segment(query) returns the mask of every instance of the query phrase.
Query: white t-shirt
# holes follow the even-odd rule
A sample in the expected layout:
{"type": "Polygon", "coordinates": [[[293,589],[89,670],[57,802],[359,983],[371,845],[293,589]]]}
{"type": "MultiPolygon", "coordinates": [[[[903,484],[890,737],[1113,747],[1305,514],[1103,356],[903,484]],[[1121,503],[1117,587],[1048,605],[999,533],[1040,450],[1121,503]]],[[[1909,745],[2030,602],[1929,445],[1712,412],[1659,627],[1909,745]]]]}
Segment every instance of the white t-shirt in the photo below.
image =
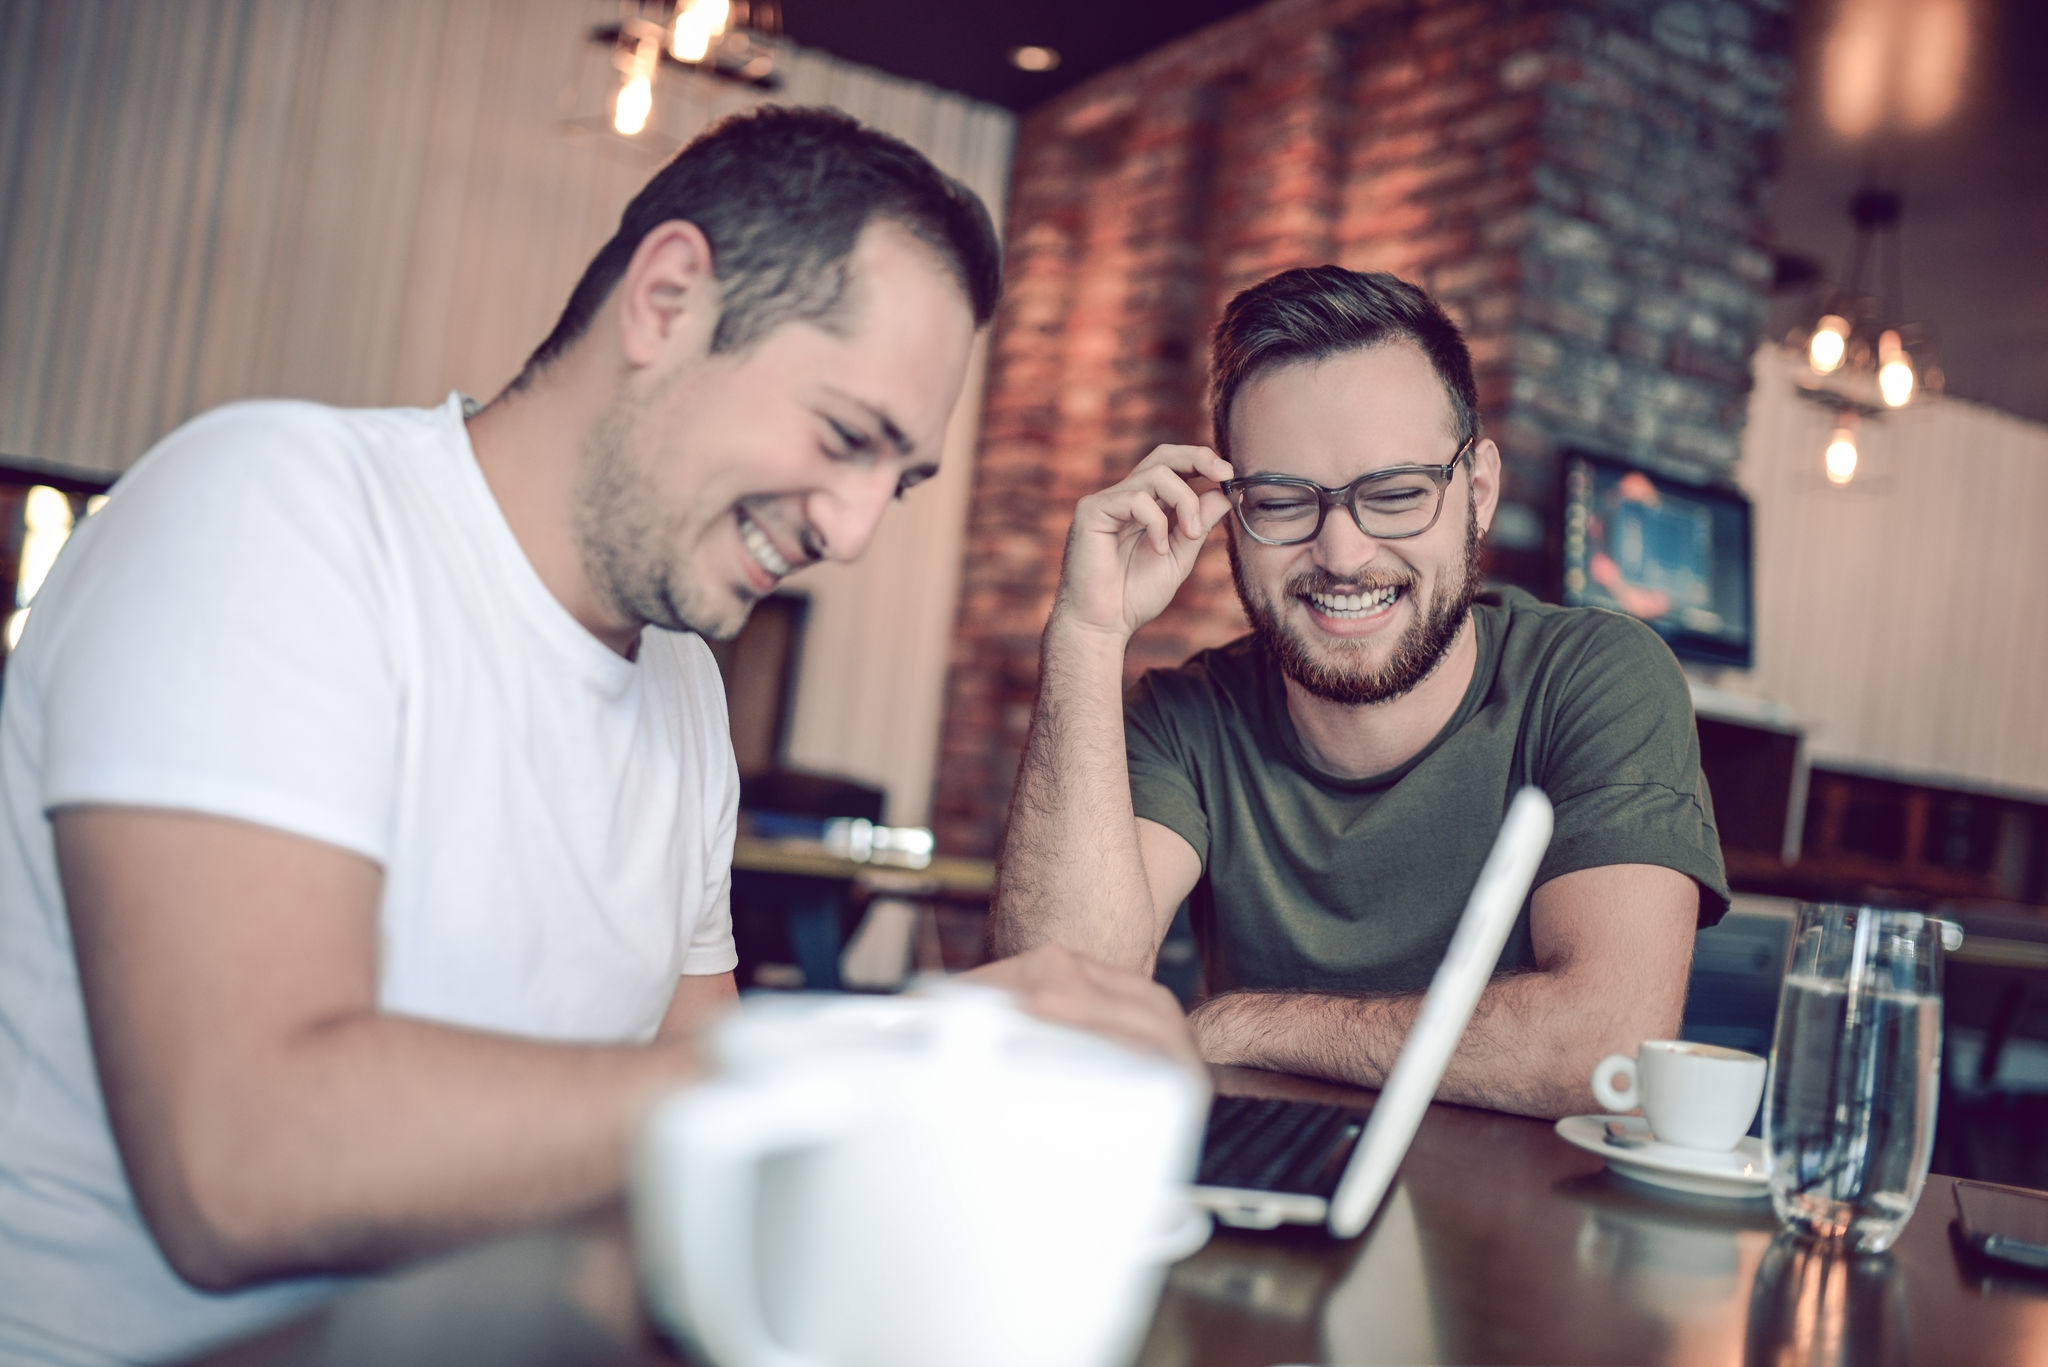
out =
{"type": "Polygon", "coordinates": [[[356,851],[382,865],[378,1003],[385,1010],[488,1031],[564,1041],[644,1041],[654,1033],[682,974],[717,974],[735,966],[728,898],[738,787],[720,677],[698,637],[645,630],[634,663],[614,654],[576,623],[534,573],[481,477],[455,394],[437,410],[343,411],[289,401],[236,404],[189,422],[142,459],[73,536],[43,587],[5,677],[0,722],[0,1362],[98,1362],[179,1354],[296,1309],[325,1281],[204,1295],[175,1277],[140,1220],[111,1138],[92,1057],[47,815],[53,807],[93,803],[188,809],[248,820],[356,851]]]}

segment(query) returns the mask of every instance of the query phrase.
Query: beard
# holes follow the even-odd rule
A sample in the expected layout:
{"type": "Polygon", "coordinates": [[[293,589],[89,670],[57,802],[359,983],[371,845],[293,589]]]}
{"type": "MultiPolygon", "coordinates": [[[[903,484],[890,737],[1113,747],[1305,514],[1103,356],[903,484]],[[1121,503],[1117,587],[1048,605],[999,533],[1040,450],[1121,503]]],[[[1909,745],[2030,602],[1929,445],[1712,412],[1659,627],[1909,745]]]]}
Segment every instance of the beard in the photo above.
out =
{"type": "Polygon", "coordinates": [[[730,638],[744,624],[744,610],[730,621],[711,610],[706,598],[675,563],[673,547],[689,544],[688,529],[664,514],[662,492],[636,451],[636,434],[644,414],[666,391],[669,381],[663,380],[645,395],[622,395],[597,421],[583,443],[574,493],[574,534],[582,566],[595,594],[628,620],[674,632],[693,631],[712,639],[730,638]]]}
{"type": "MultiPolygon", "coordinates": [[[[1383,703],[1404,696],[1430,676],[1441,663],[1469,615],[1470,606],[1483,586],[1476,507],[1469,504],[1462,563],[1454,583],[1447,580],[1393,645],[1390,656],[1377,669],[1359,659],[1368,643],[1352,641],[1327,642],[1318,653],[1301,633],[1283,624],[1277,605],[1263,597],[1247,582],[1234,529],[1227,543],[1234,585],[1254,634],[1288,678],[1317,698],[1349,706],[1383,703]]],[[[1319,569],[1295,576],[1283,589],[1287,598],[1314,593],[1369,593],[1396,586],[1412,598],[1416,582],[1413,576],[1369,576],[1343,581],[1319,569]]]]}

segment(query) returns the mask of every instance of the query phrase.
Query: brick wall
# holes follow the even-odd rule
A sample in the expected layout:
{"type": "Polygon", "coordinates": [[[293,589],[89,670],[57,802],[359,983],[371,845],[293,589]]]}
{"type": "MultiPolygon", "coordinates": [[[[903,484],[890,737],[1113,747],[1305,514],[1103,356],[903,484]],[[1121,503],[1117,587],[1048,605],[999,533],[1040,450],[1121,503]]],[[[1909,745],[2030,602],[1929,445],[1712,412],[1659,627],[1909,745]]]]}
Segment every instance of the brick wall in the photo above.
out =
{"type": "MultiPolygon", "coordinates": [[[[993,853],[1035,692],[1038,647],[1074,502],[1120,477],[1156,442],[1207,439],[1204,392],[1208,332],[1231,294],[1283,268],[1325,262],[1396,272],[1429,288],[1463,324],[1474,353],[1482,415],[1507,456],[1506,501],[1489,553],[1496,576],[1547,590],[1554,541],[1557,452],[1574,443],[1708,471],[1733,464],[1769,268],[1762,213],[1788,69],[1786,0],[1277,0],[1092,80],[1026,116],[1020,127],[1010,209],[1009,284],[994,335],[933,816],[944,849],[993,853]]],[[[1211,546],[1172,607],[1132,642],[1130,672],[1173,663],[1244,630],[1221,546],[1211,546]]]]}

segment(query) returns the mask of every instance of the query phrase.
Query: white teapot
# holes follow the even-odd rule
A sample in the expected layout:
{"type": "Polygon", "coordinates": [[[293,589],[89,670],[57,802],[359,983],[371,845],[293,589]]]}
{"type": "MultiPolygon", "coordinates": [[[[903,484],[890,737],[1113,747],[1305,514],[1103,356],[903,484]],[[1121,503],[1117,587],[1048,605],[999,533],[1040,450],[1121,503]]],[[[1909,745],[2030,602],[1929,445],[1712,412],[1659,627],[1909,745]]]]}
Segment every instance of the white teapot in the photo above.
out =
{"type": "Polygon", "coordinates": [[[1199,1080],[1172,1063],[1024,1015],[1003,994],[954,984],[923,997],[815,996],[753,999],[715,1031],[716,1078],[661,1102],[643,1127],[635,1154],[632,1197],[636,1248],[649,1307],[663,1323],[721,1367],[1113,1367],[1136,1354],[1169,1262],[1201,1246],[1210,1221],[1187,1202],[1207,1100],[1199,1080]]]}

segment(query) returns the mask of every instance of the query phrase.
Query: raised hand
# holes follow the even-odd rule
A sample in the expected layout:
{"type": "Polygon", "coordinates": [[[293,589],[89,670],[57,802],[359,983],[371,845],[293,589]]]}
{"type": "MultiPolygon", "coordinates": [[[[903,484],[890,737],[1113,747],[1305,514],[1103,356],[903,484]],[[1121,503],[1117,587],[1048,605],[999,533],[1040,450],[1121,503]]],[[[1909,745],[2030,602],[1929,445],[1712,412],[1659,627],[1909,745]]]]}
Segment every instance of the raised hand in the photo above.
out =
{"type": "MultiPolygon", "coordinates": [[[[1079,501],[1068,540],[1059,590],[1041,644],[1039,693],[1013,793],[990,924],[990,943],[1009,953],[1061,945],[1083,956],[1080,969],[1061,959],[1013,958],[990,969],[1068,988],[1101,987],[1129,1008],[1128,996],[1090,974],[1111,964],[1145,985],[1164,930],[1154,903],[1177,906],[1185,889],[1154,889],[1140,848],[1128,774],[1121,693],[1129,637],[1164,608],[1190,573],[1207,535],[1231,506],[1219,488],[1196,494],[1191,479],[1228,480],[1232,468],[1207,447],[1163,444],[1152,451],[1123,481],[1079,501]]],[[[1166,1041],[1142,1027],[1122,1031],[1175,1051],[1189,1049],[1187,1028],[1174,1011],[1166,1041]]],[[[1074,1001],[1102,1005],[1090,991],[1080,991],[1074,1001]]]]}
{"type": "Polygon", "coordinates": [[[1233,477],[1230,465],[1205,446],[1158,445],[1122,482],[1079,501],[1071,528],[1053,617],[1063,625],[1127,637],[1162,612],[1190,573],[1208,533],[1230,508],[1227,497],[1217,488],[1197,494],[1188,480],[1201,475],[1218,482],[1233,477]]]}

